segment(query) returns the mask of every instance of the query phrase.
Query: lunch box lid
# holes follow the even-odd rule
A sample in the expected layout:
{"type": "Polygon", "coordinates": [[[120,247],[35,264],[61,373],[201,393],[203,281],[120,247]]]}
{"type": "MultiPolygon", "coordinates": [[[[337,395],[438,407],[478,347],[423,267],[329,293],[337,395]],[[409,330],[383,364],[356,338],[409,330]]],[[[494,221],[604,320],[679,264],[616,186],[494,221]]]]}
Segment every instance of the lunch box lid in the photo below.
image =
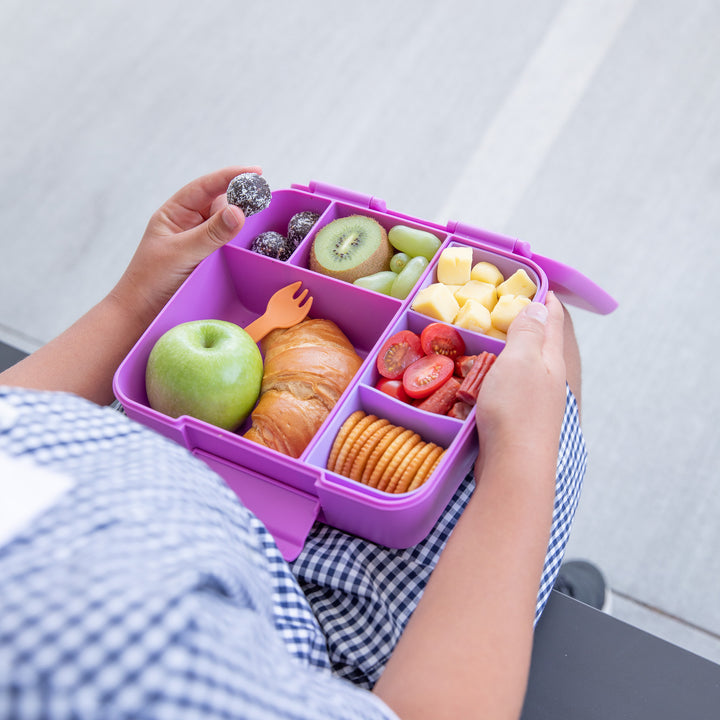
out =
{"type": "Polygon", "coordinates": [[[615,299],[581,272],[563,263],[533,252],[529,242],[489,231],[458,221],[448,221],[445,226],[386,209],[385,201],[377,197],[361,193],[326,183],[311,181],[307,186],[293,183],[292,188],[383,213],[403,221],[448,233],[480,244],[498,248],[534,262],[543,270],[547,277],[549,290],[553,291],[562,302],[599,314],[609,314],[617,308],[618,304],[615,299]]]}

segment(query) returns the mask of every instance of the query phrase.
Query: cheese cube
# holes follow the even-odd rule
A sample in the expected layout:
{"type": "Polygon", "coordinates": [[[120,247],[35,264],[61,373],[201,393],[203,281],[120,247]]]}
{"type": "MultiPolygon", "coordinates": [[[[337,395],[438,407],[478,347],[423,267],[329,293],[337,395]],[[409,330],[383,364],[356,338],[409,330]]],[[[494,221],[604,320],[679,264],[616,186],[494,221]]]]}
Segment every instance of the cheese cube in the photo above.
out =
{"type": "Polygon", "coordinates": [[[454,325],[466,329],[477,332],[485,333],[492,328],[490,310],[476,299],[470,298],[463,304],[455,318],[454,325]]]}
{"type": "Polygon", "coordinates": [[[497,291],[499,296],[510,295],[523,296],[529,298],[533,297],[537,289],[536,285],[530,278],[524,269],[519,269],[505,281],[498,286],[497,291]]]}
{"type": "Polygon", "coordinates": [[[422,289],[418,292],[411,305],[411,309],[445,323],[452,323],[460,308],[457,301],[448,287],[441,283],[434,283],[422,289]]]}
{"type": "Polygon", "coordinates": [[[498,298],[498,301],[491,313],[491,319],[493,327],[501,331],[506,333],[510,325],[522,308],[531,302],[529,298],[523,296],[503,295],[498,298]]]}
{"type": "Polygon", "coordinates": [[[497,301],[497,291],[494,285],[489,283],[470,280],[453,293],[461,308],[467,300],[473,299],[479,302],[491,311],[497,301]]]}
{"type": "Polygon", "coordinates": [[[506,342],[507,337],[507,333],[500,331],[493,327],[491,327],[485,334],[489,337],[495,338],[506,342]]]}
{"type": "Polygon", "coordinates": [[[441,283],[453,285],[454,284],[461,285],[469,281],[472,263],[472,249],[468,247],[450,247],[442,251],[438,260],[437,271],[437,281],[441,283]]]}
{"type": "Polygon", "coordinates": [[[481,261],[474,265],[471,270],[471,279],[477,281],[489,283],[496,286],[504,281],[504,277],[499,269],[492,263],[485,261],[481,261]]]}

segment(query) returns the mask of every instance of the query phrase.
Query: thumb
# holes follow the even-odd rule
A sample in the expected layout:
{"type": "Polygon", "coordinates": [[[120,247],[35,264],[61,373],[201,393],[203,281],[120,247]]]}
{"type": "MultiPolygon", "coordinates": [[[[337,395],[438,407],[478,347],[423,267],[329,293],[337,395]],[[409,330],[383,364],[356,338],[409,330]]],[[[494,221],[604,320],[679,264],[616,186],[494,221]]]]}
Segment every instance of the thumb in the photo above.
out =
{"type": "Polygon", "coordinates": [[[244,225],[245,217],[242,211],[237,206],[231,205],[227,205],[216,212],[204,223],[196,229],[203,236],[199,239],[203,244],[208,246],[208,251],[210,252],[224,245],[235,237],[244,225]]]}
{"type": "Polygon", "coordinates": [[[548,318],[548,308],[540,302],[529,302],[512,322],[508,330],[507,341],[507,348],[525,350],[534,348],[540,351],[544,343],[546,332],[546,325],[548,318]]]}

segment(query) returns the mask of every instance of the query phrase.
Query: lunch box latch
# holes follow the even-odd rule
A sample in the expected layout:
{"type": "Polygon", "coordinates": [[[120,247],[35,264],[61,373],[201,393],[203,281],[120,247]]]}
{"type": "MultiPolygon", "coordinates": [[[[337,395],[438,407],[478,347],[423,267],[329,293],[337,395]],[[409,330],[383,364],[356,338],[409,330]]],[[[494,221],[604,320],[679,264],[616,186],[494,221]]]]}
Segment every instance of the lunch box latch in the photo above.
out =
{"type": "Polygon", "coordinates": [[[447,231],[452,234],[487,245],[495,246],[501,249],[522,257],[528,258],[532,257],[531,247],[529,242],[505,236],[482,229],[457,221],[449,221],[446,226],[447,231]]]}
{"type": "Polygon", "coordinates": [[[345,202],[379,212],[386,212],[387,208],[385,201],[376,197],[343,188],[330,184],[311,180],[307,187],[293,183],[292,188],[301,190],[329,198],[336,201],[345,202]]]}
{"type": "Polygon", "coordinates": [[[308,535],[320,511],[320,503],[317,497],[262,474],[255,472],[200,449],[195,449],[191,452],[222,477],[231,490],[240,498],[241,502],[259,518],[273,537],[284,558],[289,562],[296,559],[302,550],[308,535]]]}

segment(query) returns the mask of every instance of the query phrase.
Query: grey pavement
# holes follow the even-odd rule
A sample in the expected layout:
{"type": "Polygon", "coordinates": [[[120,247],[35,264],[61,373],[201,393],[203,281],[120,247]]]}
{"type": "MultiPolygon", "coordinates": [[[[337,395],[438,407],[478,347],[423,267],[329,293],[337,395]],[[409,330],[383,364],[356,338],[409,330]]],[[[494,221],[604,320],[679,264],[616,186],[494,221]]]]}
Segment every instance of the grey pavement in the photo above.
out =
{"type": "Polygon", "coordinates": [[[718,294],[720,290],[720,4],[713,0],[536,0],[416,2],[248,2],[175,3],[6,0],[0,7],[0,339],[31,351],[66,327],[109,289],[126,265],[153,210],[185,182],[211,169],[234,163],[260,163],[273,188],[318,180],[381,197],[394,210],[435,221],[459,220],[529,241],[535,251],[577,267],[613,295],[621,306],[609,316],[572,311],[583,358],[583,420],[591,460],[567,556],[589,558],[602,568],[615,592],[615,616],[720,663],[720,444],[717,433],[720,404],[718,294]]]}

